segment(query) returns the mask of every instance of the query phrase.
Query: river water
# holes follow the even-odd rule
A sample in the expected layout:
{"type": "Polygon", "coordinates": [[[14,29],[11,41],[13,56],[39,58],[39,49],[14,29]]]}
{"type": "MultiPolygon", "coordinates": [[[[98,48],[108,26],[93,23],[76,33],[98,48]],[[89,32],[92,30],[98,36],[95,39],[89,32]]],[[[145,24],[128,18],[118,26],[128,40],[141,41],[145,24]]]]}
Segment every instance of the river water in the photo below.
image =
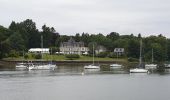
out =
{"type": "Polygon", "coordinates": [[[170,100],[170,77],[169,70],[163,73],[139,74],[130,74],[126,71],[120,70],[85,70],[80,66],[62,66],[57,69],[53,71],[44,70],[34,71],[7,69],[2,69],[0,72],[0,100],[170,100]]]}

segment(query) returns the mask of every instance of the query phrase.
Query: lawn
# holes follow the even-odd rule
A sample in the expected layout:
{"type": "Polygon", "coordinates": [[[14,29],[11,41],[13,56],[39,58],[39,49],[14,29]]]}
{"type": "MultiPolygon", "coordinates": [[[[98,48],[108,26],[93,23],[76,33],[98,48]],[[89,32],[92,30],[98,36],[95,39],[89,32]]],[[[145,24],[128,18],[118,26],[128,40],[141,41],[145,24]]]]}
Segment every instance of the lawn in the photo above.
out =
{"type": "MultiPolygon", "coordinates": [[[[59,61],[68,61],[70,60],[63,55],[43,55],[43,60],[47,60],[48,61],[52,59],[52,60],[59,61]]],[[[115,58],[111,58],[105,57],[107,58],[101,58],[95,57],[95,59],[94,57],[95,61],[128,61],[124,58],[120,59],[119,57],[119,59],[115,58]]],[[[75,61],[92,61],[93,59],[93,57],[85,56],[80,56],[80,58],[76,59],[73,60],[75,61]]],[[[23,60],[23,57],[18,57],[16,58],[6,58],[3,60],[23,60]]],[[[30,56],[29,55],[29,59],[26,60],[42,60],[40,59],[35,59],[30,56]]]]}

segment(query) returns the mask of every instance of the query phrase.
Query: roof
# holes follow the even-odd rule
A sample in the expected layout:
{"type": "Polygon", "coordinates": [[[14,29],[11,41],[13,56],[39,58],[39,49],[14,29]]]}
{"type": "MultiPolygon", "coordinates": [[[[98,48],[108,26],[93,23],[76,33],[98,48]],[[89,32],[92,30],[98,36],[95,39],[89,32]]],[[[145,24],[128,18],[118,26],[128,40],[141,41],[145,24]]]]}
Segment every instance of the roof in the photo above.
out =
{"type": "Polygon", "coordinates": [[[46,52],[44,51],[49,51],[49,48],[31,48],[30,47],[29,52],[33,52],[42,51],[46,52]]]}
{"type": "Polygon", "coordinates": [[[76,42],[72,37],[67,41],[69,42],[65,42],[61,43],[61,45],[65,45],[69,46],[78,45],[84,46],[84,42],[76,42]]]}

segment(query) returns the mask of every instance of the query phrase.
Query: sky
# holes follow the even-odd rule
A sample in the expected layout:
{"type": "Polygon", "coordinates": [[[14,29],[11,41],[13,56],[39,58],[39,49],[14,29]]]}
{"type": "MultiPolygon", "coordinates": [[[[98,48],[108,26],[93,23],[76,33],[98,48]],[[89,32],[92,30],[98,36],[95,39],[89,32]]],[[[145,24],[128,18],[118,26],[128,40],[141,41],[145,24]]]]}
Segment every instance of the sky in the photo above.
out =
{"type": "Polygon", "coordinates": [[[20,22],[26,19],[32,19],[36,24],[38,29],[41,29],[41,26],[45,24],[50,27],[54,27],[56,31],[62,34],[69,35],[73,35],[77,33],[87,32],[91,34],[96,34],[101,33],[105,35],[111,32],[117,32],[123,35],[128,35],[132,33],[136,35],[140,33],[144,36],[155,35],[161,34],[165,36],[170,37],[170,0],[0,0],[0,25],[8,27],[12,21],[20,22]]]}

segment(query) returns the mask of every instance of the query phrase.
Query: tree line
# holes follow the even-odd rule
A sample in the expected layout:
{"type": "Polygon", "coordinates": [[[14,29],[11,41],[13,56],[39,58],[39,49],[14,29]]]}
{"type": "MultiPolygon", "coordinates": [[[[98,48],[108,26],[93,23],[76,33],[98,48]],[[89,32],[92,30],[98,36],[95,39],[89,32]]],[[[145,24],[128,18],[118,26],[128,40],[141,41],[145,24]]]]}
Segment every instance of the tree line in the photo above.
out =
{"type": "Polygon", "coordinates": [[[60,35],[53,27],[49,27],[45,25],[42,26],[42,31],[39,31],[36,26],[36,23],[34,22],[30,19],[26,19],[25,21],[19,22],[12,21],[9,27],[7,28],[0,26],[0,58],[8,57],[12,54],[15,53],[22,54],[23,50],[26,51],[31,48],[40,48],[41,46],[41,36],[43,36],[43,47],[47,47],[56,48],[56,51],[59,51],[59,47],[61,42],[65,42],[69,40],[70,38],[71,37],[75,39],[75,41],[79,42],[80,41],[84,42],[85,46],[89,46],[90,43],[94,42],[98,45],[100,45],[104,46],[107,50],[107,52],[113,52],[115,48],[124,48],[125,50],[125,57],[130,58],[134,58],[138,59],[139,57],[140,40],[142,39],[143,43],[143,50],[142,54],[145,61],[151,61],[152,54],[152,50],[153,48],[154,60],[159,62],[166,61],[170,60],[170,39],[166,38],[166,37],[161,35],[155,36],[154,35],[146,37],[142,37],[139,33],[137,37],[132,34],[126,35],[120,35],[120,34],[116,32],[112,32],[107,35],[106,36],[101,33],[97,34],[81,33],[75,33],[77,34],[72,36],[64,35],[60,35]]]}

